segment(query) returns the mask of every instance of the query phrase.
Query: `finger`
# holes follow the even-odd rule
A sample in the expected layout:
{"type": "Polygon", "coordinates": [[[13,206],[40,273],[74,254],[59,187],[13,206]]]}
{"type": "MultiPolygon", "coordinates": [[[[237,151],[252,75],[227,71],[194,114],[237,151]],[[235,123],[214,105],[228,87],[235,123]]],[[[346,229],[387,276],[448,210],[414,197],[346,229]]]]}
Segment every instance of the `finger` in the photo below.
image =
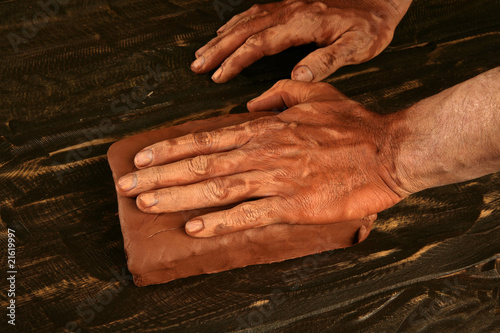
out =
{"type": "Polygon", "coordinates": [[[266,116],[242,124],[219,129],[209,132],[203,132],[190,134],[174,139],[165,140],[145,148],[135,156],[134,161],[137,168],[142,169],[148,167],[160,165],[199,155],[205,155],[214,153],[227,151],[238,148],[246,144],[255,135],[260,133],[264,130],[282,129],[286,125],[276,118],[271,116],[266,116]]]}
{"type": "Polygon", "coordinates": [[[144,212],[157,214],[162,213],[168,213],[189,210],[225,206],[231,204],[244,201],[251,198],[263,197],[273,195],[272,187],[275,187],[269,174],[261,171],[253,171],[224,177],[214,177],[202,182],[186,186],[179,186],[166,188],[155,191],[141,193],[137,198],[137,205],[140,210],[144,212]]]}
{"type": "Polygon", "coordinates": [[[240,151],[233,151],[229,152],[208,155],[200,155],[192,158],[188,158],[174,163],[143,169],[126,175],[120,178],[118,182],[118,189],[121,194],[128,197],[134,197],[140,193],[156,189],[168,187],[196,183],[214,177],[224,176],[237,173],[245,172],[251,169],[253,164],[250,156],[244,152],[240,151]]]}
{"type": "Polygon", "coordinates": [[[283,198],[275,196],[244,203],[243,203],[231,209],[212,213],[201,216],[187,222],[185,226],[186,232],[193,237],[208,237],[225,234],[233,232],[245,230],[283,222],[282,214],[283,210],[282,205],[283,198]]]}
{"type": "Polygon", "coordinates": [[[288,109],[288,107],[280,94],[272,94],[265,97],[261,96],[254,99],[248,102],[247,105],[249,112],[255,112],[267,110],[268,111],[278,110],[282,111],[288,109]]]}
{"type": "Polygon", "coordinates": [[[210,41],[204,51],[200,53],[199,57],[191,65],[191,69],[197,73],[205,73],[213,69],[231,54],[247,40],[251,36],[261,31],[266,29],[275,24],[273,16],[269,14],[262,12],[242,19],[234,26],[226,31],[226,33],[215,38],[210,41]]]}
{"type": "Polygon", "coordinates": [[[233,17],[225,24],[217,30],[217,34],[219,35],[223,33],[227,30],[231,28],[236,24],[242,19],[246,17],[254,15],[270,9],[271,5],[276,5],[274,4],[269,4],[265,5],[255,4],[247,10],[241,13],[236,15],[233,17]]]}
{"type": "Polygon", "coordinates": [[[308,55],[295,66],[292,72],[292,79],[307,82],[317,82],[322,80],[330,75],[342,66],[358,63],[363,60],[358,56],[364,54],[365,48],[364,38],[357,37],[357,34],[353,32],[347,32],[339,38],[331,45],[316,50],[308,55]]]}
{"type": "Polygon", "coordinates": [[[324,83],[308,83],[299,81],[287,80],[280,80],[275,85],[258,97],[248,102],[247,107],[250,112],[252,112],[277,109],[290,108],[299,104],[305,103],[314,98],[322,98],[322,99],[330,97],[334,94],[339,93],[335,88],[328,84],[324,83]]]}
{"type": "Polygon", "coordinates": [[[140,169],[153,166],[161,165],[197,155],[205,155],[213,153],[226,151],[240,147],[246,143],[252,137],[248,127],[243,124],[228,127],[208,132],[201,132],[189,134],[184,136],[159,142],[144,148],[135,156],[134,161],[136,167],[140,169]]]}
{"type": "Polygon", "coordinates": [[[371,230],[371,228],[374,222],[377,218],[377,214],[373,214],[366,217],[362,218],[362,220],[368,221],[368,229],[366,226],[362,225],[358,231],[357,240],[358,244],[359,243],[363,241],[367,238],[371,230]]]}
{"type": "Polygon", "coordinates": [[[223,63],[218,71],[214,74],[213,79],[216,83],[223,83],[228,81],[234,77],[244,69],[263,57],[276,54],[282,52],[290,47],[310,43],[314,41],[312,32],[306,27],[302,28],[299,33],[294,29],[287,25],[282,25],[269,28],[251,36],[231,55],[223,63]]]}

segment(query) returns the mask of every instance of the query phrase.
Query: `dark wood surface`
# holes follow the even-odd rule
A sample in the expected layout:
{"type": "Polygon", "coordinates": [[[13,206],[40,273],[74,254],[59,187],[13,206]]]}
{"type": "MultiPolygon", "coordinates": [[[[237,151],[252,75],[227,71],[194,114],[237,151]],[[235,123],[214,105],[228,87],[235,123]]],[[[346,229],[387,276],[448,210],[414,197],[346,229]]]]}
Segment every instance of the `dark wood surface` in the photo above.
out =
{"type": "MultiPolygon", "coordinates": [[[[132,134],[185,121],[244,111],[246,101],[267,89],[279,79],[287,78],[294,64],[314,47],[301,47],[259,61],[229,83],[217,86],[208,75],[195,75],[188,69],[195,50],[211,39],[222,22],[211,1],[66,0],[37,32],[24,24],[43,11],[37,1],[0,1],[0,129],[1,257],[3,270],[7,272],[7,227],[16,230],[16,327],[7,325],[6,309],[8,284],[2,277],[0,299],[2,332],[61,332],[68,328],[85,332],[219,332],[239,330],[257,332],[500,332],[500,173],[469,182],[433,189],[414,195],[381,214],[370,237],[360,245],[327,253],[319,257],[307,257],[269,265],[252,266],[223,273],[186,278],[162,285],[136,288],[128,278],[113,183],[105,154],[110,143],[132,134]],[[163,72],[155,89],[140,92],[149,67],[163,72]],[[134,96],[140,101],[130,107],[119,99],[134,96]],[[9,39],[15,35],[25,41],[14,49],[9,39]]],[[[393,43],[383,54],[367,63],[342,69],[326,80],[352,98],[381,113],[394,112],[500,64],[500,1],[484,0],[416,0],[398,29],[393,43]]],[[[242,0],[224,18],[250,7],[255,2],[242,0]]]]}

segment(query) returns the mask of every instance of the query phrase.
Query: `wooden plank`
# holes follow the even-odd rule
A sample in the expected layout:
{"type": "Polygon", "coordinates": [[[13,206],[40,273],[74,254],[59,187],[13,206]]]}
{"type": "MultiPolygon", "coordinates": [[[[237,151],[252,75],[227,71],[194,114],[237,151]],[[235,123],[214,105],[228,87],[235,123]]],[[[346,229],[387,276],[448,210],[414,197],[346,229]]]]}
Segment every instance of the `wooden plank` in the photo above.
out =
{"type": "MultiPolygon", "coordinates": [[[[112,180],[105,156],[109,144],[123,137],[154,128],[243,110],[246,102],[289,74],[293,65],[315,47],[306,45],[259,61],[230,82],[219,86],[210,81],[210,75],[195,75],[188,69],[195,50],[213,37],[221,22],[212,1],[105,1],[101,0],[73,2],[61,6],[16,52],[9,41],[9,32],[22,36],[23,16],[29,21],[42,10],[37,2],[21,0],[0,2],[0,108],[1,243],[5,244],[7,227],[16,230],[17,252],[17,331],[63,332],[66,326],[94,332],[167,331],[171,332],[280,331],[416,332],[421,331],[494,332],[500,325],[500,208],[500,174],[491,175],[469,182],[420,192],[381,214],[372,233],[366,242],[349,249],[268,265],[253,266],[222,273],[189,278],[162,285],[137,289],[128,278],[112,180]],[[146,90],[142,101],[126,104],[151,70],[161,74],[156,89],[146,90]]],[[[496,1],[458,1],[416,0],[395,34],[394,42],[383,54],[364,64],[343,68],[326,80],[350,97],[381,113],[394,112],[500,64],[500,4],[496,1]]],[[[241,1],[233,13],[242,11],[258,1],[241,1]]],[[[0,305],[4,310],[8,303],[2,291],[0,305]]],[[[1,290],[9,289],[4,279],[1,290]]],[[[2,262],[6,253],[2,244],[2,262]]]]}

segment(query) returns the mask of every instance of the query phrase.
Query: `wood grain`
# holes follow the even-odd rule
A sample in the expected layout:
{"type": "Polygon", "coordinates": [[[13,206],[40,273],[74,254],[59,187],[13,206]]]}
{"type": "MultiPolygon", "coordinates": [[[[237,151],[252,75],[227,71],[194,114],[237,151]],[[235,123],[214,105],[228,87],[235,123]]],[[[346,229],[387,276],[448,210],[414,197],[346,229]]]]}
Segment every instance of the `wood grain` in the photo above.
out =
{"type": "MultiPolygon", "coordinates": [[[[62,332],[72,328],[87,332],[223,332],[227,331],[260,332],[499,332],[500,322],[500,179],[499,173],[465,183],[428,190],[417,194],[381,214],[369,239],[350,249],[329,252],[319,257],[307,257],[276,264],[253,266],[217,274],[182,279],[164,285],[136,288],[128,278],[113,184],[105,154],[111,143],[131,134],[196,119],[244,111],[246,101],[258,95],[280,79],[288,77],[293,65],[315,47],[303,46],[259,61],[229,83],[218,85],[211,82],[210,75],[194,75],[189,68],[195,50],[213,37],[221,22],[211,1],[105,0],[63,1],[52,18],[15,51],[8,38],[10,32],[23,37],[23,16],[29,23],[42,9],[36,1],[0,1],[0,206],[2,268],[6,260],[6,228],[16,229],[17,247],[17,327],[7,326],[5,313],[0,324],[0,332],[62,332]],[[143,90],[136,106],[122,101],[138,93],[150,68],[163,73],[155,88],[143,90]]],[[[416,0],[398,29],[393,42],[383,54],[364,64],[343,68],[326,80],[350,97],[381,113],[394,112],[500,64],[500,2],[491,0],[416,0]]],[[[259,1],[241,1],[232,13],[239,13],[259,1]]],[[[0,305],[5,312],[7,283],[3,279],[0,305]]]]}

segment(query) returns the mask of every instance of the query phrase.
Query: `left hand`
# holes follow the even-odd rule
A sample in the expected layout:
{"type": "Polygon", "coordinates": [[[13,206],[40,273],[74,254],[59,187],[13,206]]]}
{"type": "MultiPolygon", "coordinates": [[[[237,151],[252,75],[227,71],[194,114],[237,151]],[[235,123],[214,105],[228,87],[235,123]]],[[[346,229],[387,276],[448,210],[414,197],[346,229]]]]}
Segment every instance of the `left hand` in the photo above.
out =
{"type": "Polygon", "coordinates": [[[135,156],[135,164],[140,170],[124,176],[119,181],[118,189],[124,196],[136,197],[139,209],[148,213],[165,213],[209,207],[217,207],[243,202],[233,208],[207,214],[186,223],[186,231],[194,237],[206,237],[278,223],[305,224],[320,224],[353,220],[377,213],[399,202],[406,194],[394,177],[394,155],[397,148],[396,135],[391,134],[391,118],[370,112],[358,103],[351,100],[326,83],[312,83],[284,80],[274,85],[270,90],[248,104],[249,111],[290,108],[278,115],[260,118],[246,123],[209,132],[193,134],[160,142],[145,148],[135,156]]]}
{"type": "Polygon", "coordinates": [[[335,0],[287,0],[260,5],[256,4],[246,11],[233,17],[230,21],[218,30],[218,35],[195,53],[197,59],[190,66],[195,73],[205,73],[221,65],[211,78],[215,83],[224,83],[236,76],[240,71],[264,56],[277,54],[290,47],[312,43],[317,44],[320,48],[311,53],[299,62],[292,71],[292,79],[306,82],[321,81],[342,66],[362,63],[375,57],[390,43],[397,25],[410,5],[410,0],[389,1],[385,0],[359,1],[335,0]]]}

